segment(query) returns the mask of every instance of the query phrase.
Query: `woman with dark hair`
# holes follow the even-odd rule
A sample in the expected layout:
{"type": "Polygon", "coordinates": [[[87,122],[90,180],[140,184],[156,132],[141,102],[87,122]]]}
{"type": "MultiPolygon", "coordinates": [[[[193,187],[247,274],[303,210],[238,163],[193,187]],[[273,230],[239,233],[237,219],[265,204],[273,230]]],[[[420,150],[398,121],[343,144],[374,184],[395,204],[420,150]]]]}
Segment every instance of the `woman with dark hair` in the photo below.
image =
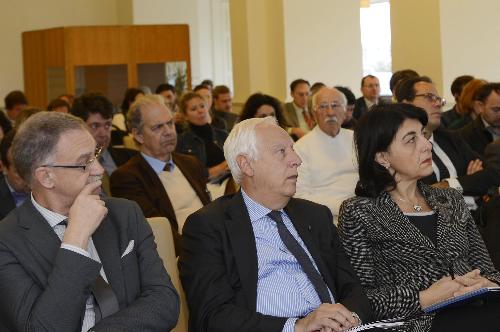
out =
{"type": "Polygon", "coordinates": [[[339,232],[345,249],[371,303],[376,320],[398,317],[409,321],[401,331],[450,331],[475,330],[481,321],[481,331],[499,329],[498,301],[481,307],[460,306],[452,309],[446,309],[436,314],[425,314],[422,309],[440,301],[451,298],[482,287],[499,286],[500,274],[494,267],[472,217],[460,193],[453,189],[439,189],[424,184],[418,180],[432,173],[432,144],[423,136],[427,118],[425,111],[409,104],[378,105],[358,122],[354,135],[359,167],[359,180],[356,190],[356,196],[347,200],[341,206],[339,220],[339,232]]]}
{"type": "Polygon", "coordinates": [[[282,108],[281,103],[277,99],[272,96],[266,94],[258,93],[253,93],[247,100],[244,105],[241,113],[239,119],[241,121],[252,118],[260,118],[268,116],[274,116],[277,121],[279,126],[286,130],[286,121],[284,117],[282,108]]]}
{"type": "Polygon", "coordinates": [[[187,92],[182,96],[179,104],[181,112],[185,121],[185,129],[182,134],[178,136],[178,140],[176,150],[181,153],[190,154],[196,156],[208,170],[208,179],[219,182],[229,175],[229,169],[223,153],[223,145],[227,137],[227,133],[221,129],[215,128],[209,122],[210,118],[205,99],[197,93],[193,92],[187,92]]]}

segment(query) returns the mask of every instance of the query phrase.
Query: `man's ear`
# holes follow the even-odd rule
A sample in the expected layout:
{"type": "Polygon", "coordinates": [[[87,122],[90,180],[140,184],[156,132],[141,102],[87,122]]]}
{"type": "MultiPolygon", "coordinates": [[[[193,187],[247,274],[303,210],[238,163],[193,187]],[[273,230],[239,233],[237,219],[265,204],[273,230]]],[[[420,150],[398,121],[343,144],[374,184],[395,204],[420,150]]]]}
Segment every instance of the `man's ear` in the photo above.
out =
{"type": "Polygon", "coordinates": [[[132,129],[131,133],[135,140],[141,144],[143,144],[144,141],[143,134],[139,132],[137,128],[132,128],[132,129]]]}
{"type": "Polygon", "coordinates": [[[236,161],[242,173],[248,177],[252,177],[254,174],[254,170],[252,166],[249,158],[245,155],[239,155],[236,157],[236,161]]]}
{"type": "Polygon", "coordinates": [[[54,180],[54,176],[52,172],[46,167],[40,167],[35,170],[34,177],[33,181],[34,180],[41,184],[44,188],[50,189],[54,187],[55,183],[54,180]]]}
{"type": "Polygon", "coordinates": [[[387,157],[387,152],[377,152],[375,156],[375,161],[383,167],[387,169],[391,166],[389,161],[387,157]]]}

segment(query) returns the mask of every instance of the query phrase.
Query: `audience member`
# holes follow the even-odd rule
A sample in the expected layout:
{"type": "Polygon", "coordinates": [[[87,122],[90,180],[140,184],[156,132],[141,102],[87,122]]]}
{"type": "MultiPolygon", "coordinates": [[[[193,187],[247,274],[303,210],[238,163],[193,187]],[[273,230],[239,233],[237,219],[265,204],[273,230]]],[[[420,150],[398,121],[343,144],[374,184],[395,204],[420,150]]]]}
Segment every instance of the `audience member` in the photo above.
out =
{"type": "Polygon", "coordinates": [[[454,79],[451,85],[451,92],[453,96],[455,101],[455,105],[449,110],[443,113],[441,118],[441,122],[444,127],[449,128],[454,122],[460,120],[461,116],[457,109],[458,107],[459,98],[462,92],[464,86],[469,82],[475,78],[469,75],[462,75],[454,79]]]}
{"type": "Polygon", "coordinates": [[[19,128],[21,124],[25,122],[28,118],[37,113],[42,112],[42,109],[33,107],[26,107],[19,113],[14,122],[14,128],[19,128]]]}
{"type": "MultiPolygon", "coordinates": [[[[440,128],[441,110],[445,100],[438,95],[436,88],[430,79],[426,77],[417,77],[402,82],[398,87],[396,94],[398,102],[409,103],[422,108],[426,111],[428,118],[426,129],[426,136],[433,146],[432,153],[432,173],[421,180],[425,183],[437,185],[443,187],[451,187],[463,191],[464,195],[477,196],[485,195],[491,187],[500,184],[500,175],[488,168],[483,170],[481,159],[467,144],[459,135],[440,128]]],[[[467,198],[468,204],[475,209],[474,198],[467,198]]]]}
{"type": "Polygon", "coordinates": [[[167,106],[174,114],[178,112],[177,97],[176,93],[175,88],[174,86],[168,83],[164,83],[159,85],[156,89],[155,93],[161,95],[165,100],[165,102],[167,106]]]}
{"type": "Polygon", "coordinates": [[[459,97],[457,105],[457,111],[461,117],[449,125],[448,129],[452,130],[456,130],[462,128],[471,122],[476,119],[480,111],[476,102],[475,101],[475,96],[478,89],[487,84],[487,81],[480,79],[473,79],[463,87],[463,89],[459,97]]]}
{"type": "Polygon", "coordinates": [[[354,195],[354,189],[358,180],[357,168],[354,163],[353,138],[353,131],[341,128],[345,116],[346,104],[346,98],[338,89],[324,87],[313,96],[313,112],[317,125],[310,133],[298,140],[293,147],[302,160],[302,164],[298,169],[297,189],[295,197],[307,199],[317,203],[326,205],[332,211],[334,218],[338,216],[340,205],[345,199],[354,195]]]}
{"type": "Polygon", "coordinates": [[[293,99],[292,102],[286,103],[284,105],[284,112],[288,125],[288,133],[293,136],[300,138],[310,131],[315,125],[313,116],[307,106],[308,98],[310,94],[310,86],[309,82],[303,79],[295,79],[290,85],[290,92],[293,99]]]}
{"type": "Polygon", "coordinates": [[[284,129],[279,127],[272,117],[249,119],[236,124],[225,143],[224,151],[235,180],[241,184],[242,190],[238,193],[220,198],[190,216],[185,224],[182,242],[183,248],[179,261],[181,279],[190,308],[190,331],[342,331],[371,319],[370,307],[366,298],[342,248],[328,208],[308,201],[293,198],[298,167],[301,161],[293,149],[293,141],[284,129]]]}
{"type": "Polygon", "coordinates": [[[209,121],[209,114],[204,99],[199,94],[192,92],[187,92],[181,98],[180,105],[180,109],[186,121],[186,128],[179,137],[177,144],[176,151],[181,153],[193,155],[199,159],[206,168],[209,180],[221,180],[229,174],[229,170],[223,154],[223,145],[227,136],[226,132],[213,126],[209,121]]]}
{"type": "Polygon", "coordinates": [[[380,86],[379,79],[372,75],[368,75],[363,77],[361,81],[361,89],[362,97],[358,98],[355,105],[353,116],[355,119],[359,119],[362,115],[369,111],[371,107],[378,104],[380,95],[380,86]]]}
{"type": "Polygon", "coordinates": [[[214,86],[214,84],[212,80],[210,79],[206,79],[204,80],[199,84],[202,85],[207,86],[210,90],[211,91],[213,90],[214,86]]]}
{"type": "Polygon", "coordinates": [[[354,129],[355,126],[357,122],[357,120],[353,118],[353,113],[356,101],[355,95],[353,93],[348,87],[336,86],[335,88],[341,92],[342,93],[343,93],[347,101],[345,116],[344,121],[342,125],[342,128],[349,129],[354,129]]]}
{"type": "Polygon", "coordinates": [[[251,118],[263,118],[268,116],[272,116],[276,118],[278,125],[282,128],[286,130],[287,126],[286,120],[283,114],[283,110],[280,101],[274,97],[269,95],[258,92],[251,95],[247,100],[244,105],[241,113],[239,119],[240,122],[251,118]]]}
{"type": "Polygon", "coordinates": [[[16,131],[10,131],[0,143],[1,167],[2,173],[0,176],[0,220],[2,220],[9,212],[22,204],[29,194],[30,190],[27,184],[19,175],[13,163],[13,159],[11,145],[16,131]]]}
{"type": "Polygon", "coordinates": [[[5,112],[8,118],[13,125],[17,117],[23,109],[27,107],[28,101],[26,97],[22,91],[16,90],[7,94],[4,99],[5,108],[5,112]]]}
{"type": "Polygon", "coordinates": [[[212,110],[213,102],[212,93],[211,88],[205,85],[197,85],[193,90],[193,92],[197,93],[202,96],[206,103],[207,107],[208,111],[212,110]]]}
{"type": "Polygon", "coordinates": [[[1,112],[0,113],[0,143],[3,138],[6,135],[13,129],[13,126],[11,122],[5,113],[1,112]]]}
{"type": "Polygon", "coordinates": [[[474,102],[475,106],[478,110],[478,115],[474,120],[460,130],[460,134],[473,150],[477,152],[479,155],[484,156],[486,146],[493,141],[500,138],[500,83],[488,83],[478,88],[474,95],[474,102]]]}
{"type": "Polygon", "coordinates": [[[72,107],[75,97],[73,94],[63,94],[57,97],[57,98],[65,101],[70,105],[70,109],[72,107]]]}
{"type": "Polygon", "coordinates": [[[97,161],[96,144],[83,121],[71,115],[53,112],[42,112],[30,117],[17,132],[12,147],[13,161],[20,175],[32,188],[32,196],[0,223],[0,295],[0,321],[8,331],[165,331],[175,327],[179,312],[179,298],[157,253],[152,231],[137,205],[131,202],[112,198],[100,199],[99,194],[103,169],[97,161]]]}
{"type": "Polygon", "coordinates": [[[402,331],[475,331],[480,321],[481,331],[497,331],[500,320],[498,313],[500,302],[496,300],[480,306],[467,306],[441,310],[437,315],[424,313],[422,309],[436,303],[484,287],[497,286],[500,282],[500,274],[493,265],[473,219],[460,193],[453,189],[439,189],[424,184],[420,180],[432,173],[432,145],[424,134],[428,116],[421,108],[406,104],[377,106],[360,119],[355,132],[355,141],[359,166],[359,181],[356,191],[357,197],[346,200],[342,205],[339,220],[339,233],[346,252],[367,294],[377,320],[399,317],[409,321],[402,331]]]}
{"type": "Polygon", "coordinates": [[[120,147],[114,147],[110,145],[111,137],[113,110],[113,105],[106,97],[98,93],[86,93],[75,100],[72,108],[71,113],[84,121],[97,144],[102,150],[99,158],[99,162],[104,169],[102,180],[104,189],[106,194],[110,194],[109,182],[109,178],[118,167],[124,164],[138,152],[131,149],[120,147]]]}
{"type": "Polygon", "coordinates": [[[69,103],[62,99],[58,98],[54,99],[49,103],[47,107],[47,111],[51,111],[63,113],[69,113],[71,107],[69,103]]]}
{"type": "Polygon", "coordinates": [[[119,130],[126,132],[128,131],[126,125],[127,121],[126,119],[127,113],[131,104],[139,98],[145,95],[144,94],[143,91],[137,88],[128,88],[125,92],[125,94],[121,104],[121,112],[114,114],[112,124],[119,130]]]}
{"type": "Polygon", "coordinates": [[[113,196],[126,198],[137,202],[146,217],[166,217],[171,224],[177,251],[178,247],[179,234],[188,215],[210,202],[210,198],[206,188],[203,165],[194,157],[173,152],[176,146],[177,138],[173,123],[172,114],[164,102],[163,98],[157,95],[148,95],[140,98],[131,105],[127,118],[129,127],[133,136],[140,144],[140,154],[133,157],[125,164],[117,169],[111,176],[111,191],[113,196]]]}
{"type": "Polygon", "coordinates": [[[212,92],[213,98],[213,114],[211,123],[214,127],[225,131],[230,132],[232,128],[238,119],[238,115],[232,112],[232,97],[231,92],[228,87],[223,85],[219,85],[214,88],[212,92]]]}
{"type": "Polygon", "coordinates": [[[393,95],[393,99],[396,100],[395,95],[396,97],[396,89],[399,84],[403,81],[407,79],[418,77],[420,76],[417,72],[411,69],[404,69],[406,70],[401,70],[394,72],[390,79],[389,86],[390,84],[390,89],[393,95]]]}

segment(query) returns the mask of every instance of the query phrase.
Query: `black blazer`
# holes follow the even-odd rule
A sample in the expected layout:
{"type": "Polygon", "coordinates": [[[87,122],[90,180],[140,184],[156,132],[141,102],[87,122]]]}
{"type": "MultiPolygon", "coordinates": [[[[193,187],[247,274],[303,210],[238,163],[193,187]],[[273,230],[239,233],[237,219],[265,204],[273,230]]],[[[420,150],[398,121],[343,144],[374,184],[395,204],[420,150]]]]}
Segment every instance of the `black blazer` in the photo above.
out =
{"type": "MultiPolygon", "coordinates": [[[[182,243],[182,250],[179,262],[181,280],[187,297],[190,313],[189,331],[281,331],[287,318],[267,316],[256,312],[257,283],[258,269],[256,244],[252,227],[241,192],[234,195],[224,196],[211,203],[189,217],[184,227],[182,243]]],[[[292,198],[285,209],[301,238],[302,238],[336,300],[359,315],[364,323],[371,320],[371,309],[340,243],[330,210],[324,206],[304,200],[292,198]]]]}
{"type": "MultiPolygon", "coordinates": [[[[465,195],[480,196],[486,194],[491,187],[500,185],[500,174],[492,169],[487,167],[480,171],[467,176],[467,168],[470,161],[477,159],[482,159],[478,154],[474,152],[458,134],[444,129],[436,129],[433,134],[434,140],[450,159],[456,169],[458,175],[457,179],[462,187],[465,195]]],[[[421,180],[427,184],[433,184],[437,182],[436,175],[433,173],[421,180]]]]}
{"type": "Polygon", "coordinates": [[[368,111],[368,108],[365,101],[363,97],[359,97],[361,98],[356,99],[355,105],[353,113],[353,117],[354,119],[358,119],[364,114],[368,111]]]}
{"type": "Polygon", "coordinates": [[[6,182],[5,178],[3,174],[0,174],[0,220],[1,220],[5,217],[6,217],[9,212],[16,208],[15,201],[6,182]]]}
{"type": "Polygon", "coordinates": [[[0,224],[0,320],[8,331],[80,331],[86,303],[91,285],[97,277],[102,266],[119,303],[120,310],[96,324],[93,331],[167,331],[176,325],[179,312],[179,298],[157,253],[151,228],[145,220],[137,204],[122,199],[110,198],[104,200],[109,212],[92,237],[102,264],[72,251],[61,248],[61,241],[47,222],[28,199],[0,224]],[[131,240],[135,241],[133,248],[129,253],[122,257],[131,240]]]}
{"type": "Polygon", "coordinates": [[[408,331],[428,331],[432,322],[433,315],[424,315],[419,303],[419,291],[426,289],[434,282],[444,276],[448,276],[451,269],[459,276],[478,268],[485,277],[500,284],[500,274],[494,267],[473,219],[460,193],[453,189],[438,189],[419,183],[419,188],[427,203],[437,215],[437,246],[414,226],[403,213],[387,192],[383,192],[377,198],[355,197],[345,200],[341,207],[339,217],[339,233],[346,252],[370,300],[376,319],[395,318],[395,317],[416,318],[403,330],[408,331]]]}
{"type": "Polygon", "coordinates": [[[117,167],[119,167],[124,164],[130,159],[137,154],[138,154],[138,151],[127,148],[109,146],[107,150],[108,150],[111,156],[117,167]]]}
{"type": "Polygon", "coordinates": [[[480,115],[476,119],[458,131],[461,136],[475,152],[481,156],[484,156],[486,146],[493,141],[493,137],[491,133],[487,131],[480,115]]]}

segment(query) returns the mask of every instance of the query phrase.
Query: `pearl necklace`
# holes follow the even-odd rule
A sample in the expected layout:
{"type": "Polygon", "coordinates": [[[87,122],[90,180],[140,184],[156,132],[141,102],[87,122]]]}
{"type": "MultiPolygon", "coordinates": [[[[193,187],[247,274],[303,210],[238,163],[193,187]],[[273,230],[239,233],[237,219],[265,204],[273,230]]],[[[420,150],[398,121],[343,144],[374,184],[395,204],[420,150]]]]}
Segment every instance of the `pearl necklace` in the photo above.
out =
{"type": "Polygon", "coordinates": [[[410,204],[416,212],[421,212],[422,210],[422,206],[418,204],[415,204],[407,200],[397,197],[396,198],[396,199],[408,204],[410,204]]]}

